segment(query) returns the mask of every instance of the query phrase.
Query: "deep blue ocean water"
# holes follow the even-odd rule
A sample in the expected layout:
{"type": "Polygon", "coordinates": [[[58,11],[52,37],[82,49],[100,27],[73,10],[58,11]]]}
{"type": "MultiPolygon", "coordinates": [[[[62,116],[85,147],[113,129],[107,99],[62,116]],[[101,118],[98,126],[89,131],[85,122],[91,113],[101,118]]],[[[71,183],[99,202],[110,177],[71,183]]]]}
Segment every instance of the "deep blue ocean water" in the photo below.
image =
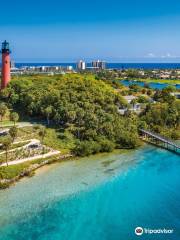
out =
{"type": "MultiPolygon", "coordinates": [[[[120,69],[124,68],[125,69],[133,68],[138,69],[180,69],[180,63],[108,63],[107,66],[107,68],[120,69]]],[[[76,63],[16,63],[17,68],[18,67],[27,66],[69,66],[69,65],[74,67],[75,69],[76,67],[76,63]]],[[[92,65],[89,62],[87,65],[88,67],[92,65]]]]}
{"type": "Polygon", "coordinates": [[[24,180],[7,190],[0,192],[0,240],[112,240],[133,240],[137,239],[170,240],[180,240],[180,159],[177,155],[167,151],[150,146],[146,146],[127,155],[113,154],[87,158],[82,161],[70,162],[53,166],[49,169],[38,174],[32,178],[24,180]],[[174,233],[166,235],[161,234],[136,236],[133,231],[137,226],[155,229],[160,228],[174,229],[174,233]]]}

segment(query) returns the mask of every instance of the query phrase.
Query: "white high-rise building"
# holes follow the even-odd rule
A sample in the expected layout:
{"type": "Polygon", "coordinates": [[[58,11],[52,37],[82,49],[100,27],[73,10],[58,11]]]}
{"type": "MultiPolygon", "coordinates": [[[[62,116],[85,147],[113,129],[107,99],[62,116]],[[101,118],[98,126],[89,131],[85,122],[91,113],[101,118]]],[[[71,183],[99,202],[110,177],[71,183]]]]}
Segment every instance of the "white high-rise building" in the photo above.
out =
{"type": "Polygon", "coordinates": [[[15,62],[12,60],[11,59],[10,65],[11,69],[15,69],[15,62]]]}
{"type": "Polygon", "coordinates": [[[96,69],[101,69],[102,70],[106,69],[106,62],[104,61],[96,60],[98,61],[93,61],[92,63],[92,67],[96,69]]]}
{"type": "Polygon", "coordinates": [[[84,61],[80,60],[77,64],[77,69],[80,70],[85,70],[86,68],[86,63],[84,61]]]}

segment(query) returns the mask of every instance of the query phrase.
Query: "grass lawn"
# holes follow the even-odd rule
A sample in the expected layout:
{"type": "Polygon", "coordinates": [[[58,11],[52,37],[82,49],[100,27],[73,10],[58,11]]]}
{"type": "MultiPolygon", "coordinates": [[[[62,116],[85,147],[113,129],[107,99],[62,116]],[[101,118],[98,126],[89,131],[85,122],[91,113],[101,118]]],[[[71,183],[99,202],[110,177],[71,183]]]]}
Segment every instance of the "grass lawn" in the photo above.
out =
{"type": "Polygon", "coordinates": [[[11,126],[14,126],[14,122],[7,120],[3,120],[5,121],[0,122],[0,128],[11,126]]]}
{"type": "Polygon", "coordinates": [[[22,172],[26,169],[31,165],[31,162],[28,162],[24,163],[15,165],[11,165],[7,167],[8,166],[4,167],[0,167],[0,179],[11,179],[21,174],[21,172],[22,172]]]}
{"type": "Polygon", "coordinates": [[[57,157],[50,157],[48,158],[43,158],[31,161],[26,162],[19,164],[6,166],[0,167],[0,180],[3,179],[12,179],[17,176],[18,176],[25,170],[33,164],[40,164],[40,163],[45,161],[46,160],[50,161],[48,162],[50,163],[55,161],[57,157]]]}
{"type": "Polygon", "coordinates": [[[0,180],[3,179],[12,179],[16,177],[17,176],[18,176],[29,167],[33,164],[40,164],[40,163],[45,161],[46,160],[50,161],[48,162],[50,163],[55,161],[56,159],[57,161],[56,157],[50,157],[48,158],[43,158],[35,160],[22,163],[14,165],[10,165],[7,167],[8,166],[2,167],[0,167],[0,180]]]}
{"type": "Polygon", "coordinates": [[[22,142],[19,143],[15,143],[11,146],[10,150],[17,148],[22,147],[30,143],[32,141],[28,141],[24,142],[20,143],[22,142]]]}
{"type": "Polygon", "coordinates": [[[73,137],[70,133],[66,132],[66,131],[62,133],[59,129],[47,128],[47,132],[46,136],[44,140],[44,144],[48,146],[53,148],[54,149],[59,150],[63,153],[68,153],[74,146],[74,141],[73,137]]]}
{"type": "MultiPolygon", "coordinates": [[[[43,158],[39,159],[15,165],[11,165],[7,167],[8,166],[0,167],[0,180],[5,180],[3,179],[9,180],[13,179],[16,177],[22,176],[21,175],[22,173],[24,177],[24,172],[26,172],[25,176],[30,176],[34,175],[34,171],[30,170],[27,170],[34,164],[39,164],[43,162],[48,160],[48,164],[50,164],[57,161],[61,161],[68,160],[68,158],[64,159],[60,159],[56,156],[52,157],[46,158],[43,158]]],[[[4,182],[0,182],[0,189],[3,189],[9,187],[11,183],[4,182]]]]}
{"type": "MultiPolygon", "coordinates": [[[[60,129],[49,127],[50,128],[46,128],[46,135],[44,139],[43,144],[55,150],[59,150],[63,154],[71,153],[70,152],[71,150],[74,146],[74,140],[73,136],[69,133],[65,131],[66,132],[62,132],[60,129]]],[[[30,139],[39,139],[41,142],[41,139],[39,135],[39,125],[33,125],[35,126],[30,126],[19,128],[18,127],[17,138],[14,140],[20,143],[14,144],[11,146],[10,150],[13,149],[21,147],[29,143],[30,143],[30,139]],[[21,143],[22,142],[19,141],[26,141],[21,143]]],[[[19,158],[18,157],[19,155],[20,159],[23,155],[24,156],[28,157],[29,155],[26,156],[25,150],[16,150],[13,152],[8,153],[8,161],[12,161],[19,158]]],[[[0,156],[0,162],[5,162],[5,154],[1,155],[0,156]]],[[[8,173],[10,169],[11,172],[11,168],[7,168],[8,173]]],[[[0,149],[0,153],[1,152],[5,150],[0,149]]],[[[22,169],[19,167],[17,167],[17,169],[22,169]]],[[[13,165],[12,168],[14,169],[13,165]]],[[[24,166],[23,164],[22,167],[24,166]]]]}
{"type": "MultiPolygon", "coordinates": [[[[47,145],[47,146],[60,151],[63,153],[68,153],[72,149],[74,145],[74,141],[73,136],[69,133],[60,131],[60,129],[54,128],[48,127],[50,128],[46,128],[47,133],[46,134],[43,144],[47,145]]],[[[38,129],[37,126],[30,126],[32,127],[27,127],[19,128],[18,131],[18,140],[22,140],[37,139],[41,140],[38,133],[38,129]]]]}
{"type": "MultiPolygon", "coordinates": [[[[22,147],[30,143],[30,141],[25,141],[27,142],[17,143],[13,144],[10,148],[9,150],[12,150],[16,148],[22,147]]],[[[1,146],[0,148],[0,153],[6,151],[2,149],[1,150],[1,146]]]]}

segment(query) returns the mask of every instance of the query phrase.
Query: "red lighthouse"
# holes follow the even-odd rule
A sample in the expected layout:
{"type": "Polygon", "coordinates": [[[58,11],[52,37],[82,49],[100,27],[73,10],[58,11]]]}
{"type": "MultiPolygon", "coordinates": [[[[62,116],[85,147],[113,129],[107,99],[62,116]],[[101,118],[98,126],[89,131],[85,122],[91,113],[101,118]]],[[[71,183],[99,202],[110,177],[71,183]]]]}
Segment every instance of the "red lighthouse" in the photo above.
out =
{"type": "Polygon", "coordinates": [[[5,40],[2,44],[2,51],[1,49],[2,57],[2,65],[1,82],[1,89],[2,89],[6,88],[9,82],[11,77],[10,72],[10,54],[9,43],[6,41],[5,40]]]}

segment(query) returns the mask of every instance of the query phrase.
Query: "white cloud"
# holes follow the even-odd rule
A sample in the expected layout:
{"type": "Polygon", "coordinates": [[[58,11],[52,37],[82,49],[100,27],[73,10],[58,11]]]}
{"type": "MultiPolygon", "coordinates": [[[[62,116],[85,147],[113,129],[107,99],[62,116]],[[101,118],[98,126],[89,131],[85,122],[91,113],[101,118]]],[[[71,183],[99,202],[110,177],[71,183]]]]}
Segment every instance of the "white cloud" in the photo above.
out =
{"type": "Polygon", "coordinates": [[[166,54],[161,56],[161,58],[179,58],[179,56],[173,55],[170,53],[166,53],[166,54]]]}
{"type": "Polygon", "coordinates": [[[180,58],[180,56],[177,56],[172,54],[168,52],[168,53],[161,55],[157,55],[153,53],[149,53],[144,57],[147,58],[158,58],[169,59],[167,58],[171,59],[180,58]]]}
{"type": "Polygon", "coordinates": [[[155,58],[157,56],[153,53],[148,53],[147,57],[151,58],[155,58]]]}

